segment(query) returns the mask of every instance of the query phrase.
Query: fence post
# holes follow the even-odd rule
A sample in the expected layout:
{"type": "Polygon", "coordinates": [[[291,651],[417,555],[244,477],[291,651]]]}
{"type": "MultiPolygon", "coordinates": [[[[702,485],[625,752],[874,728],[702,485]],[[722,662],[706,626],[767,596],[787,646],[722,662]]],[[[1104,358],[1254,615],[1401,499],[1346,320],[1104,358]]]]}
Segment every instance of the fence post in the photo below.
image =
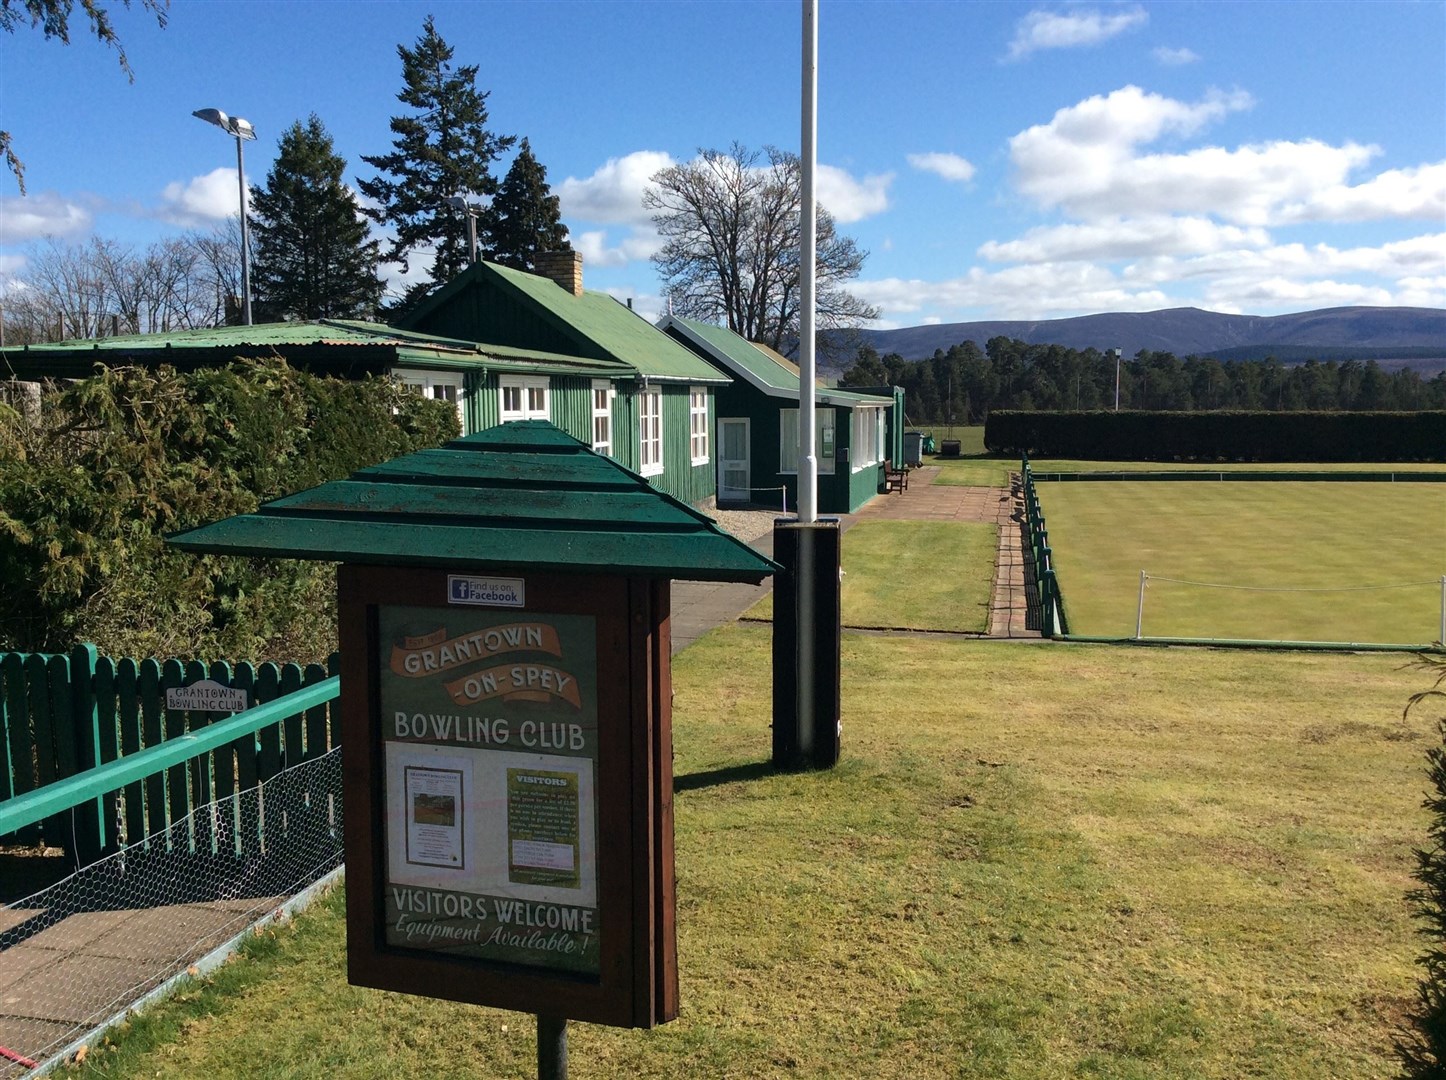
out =
{"type": "MultiPolygon", "coordinates": [[[[75,646],[69,658],[71,712],[71,733],[77,770],[82,772],[100,765],[100,737],[95,682],[98,653],[94,644],[85,643],[75,646]]],[[[73,808],[75,858],[80,867],[99,860],[107,841],[103,799],[98,798],[73,808]]]]}
{"type": "Polygon", "coordinates": [[[1143,604],[1145,596],[1147,577],[1146,571],[1142,569],[1140,573],[1140,577],[1139,592],[1137,606],[1137,616],[1135,632],[1135,640],[1140,640],[1142,636],[1142,620],[1143,604]]]}

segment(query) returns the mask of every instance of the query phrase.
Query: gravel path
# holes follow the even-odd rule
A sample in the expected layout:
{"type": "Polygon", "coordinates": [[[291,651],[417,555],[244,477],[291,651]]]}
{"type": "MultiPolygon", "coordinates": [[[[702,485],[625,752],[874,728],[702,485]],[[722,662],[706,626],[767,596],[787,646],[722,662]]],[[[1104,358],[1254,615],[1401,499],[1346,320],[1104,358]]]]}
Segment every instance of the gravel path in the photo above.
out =
{"type": "Polygon", "coordinates": [[[735,537],[746,542],[750,542],[768,534],[772,531],[774,520],[783,515],[777,510],[738,510],[716,508],[708,511],[709,515],[726,531],[735,537]]]}

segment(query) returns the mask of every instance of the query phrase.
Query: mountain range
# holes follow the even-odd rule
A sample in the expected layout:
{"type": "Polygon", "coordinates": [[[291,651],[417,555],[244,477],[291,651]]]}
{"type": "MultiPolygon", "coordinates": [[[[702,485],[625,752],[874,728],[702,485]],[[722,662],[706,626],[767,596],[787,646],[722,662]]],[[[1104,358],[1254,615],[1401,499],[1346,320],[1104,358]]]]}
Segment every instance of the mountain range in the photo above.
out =
{"type": "Polygon", "coordinates": [[[871,343],[880,355],[897,353],[907,360],[921,359],[970,339],[982,348],[990,338],[1001,336],[1035,344],[1056,344],[1079,349],[1120,350],[1128,358],[1143,349],[1226,359],[1260,359],[1272,355],[1285,362],[1319,359],[1375,359],[1390,367],[1409,366],[1425,371],[1446,369],[1446,309],[1401,307],[1341,307],[1274,316],[1233,315],[1194,308],[1177,308],[1148,312],[1118,312],[1040,321],[996,321],[938,324],[895,329],[853,331],[854,339],[871,343]]]}

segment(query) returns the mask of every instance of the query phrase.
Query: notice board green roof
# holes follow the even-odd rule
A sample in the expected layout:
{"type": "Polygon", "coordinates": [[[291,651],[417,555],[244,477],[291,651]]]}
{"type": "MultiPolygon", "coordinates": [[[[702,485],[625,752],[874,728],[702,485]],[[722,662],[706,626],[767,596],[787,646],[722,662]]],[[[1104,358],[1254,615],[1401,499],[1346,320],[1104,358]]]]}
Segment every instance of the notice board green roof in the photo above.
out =
{"type": "Polygon", "coordinates": [[[460,570],[509,568],[758,583],[778,568],[772,561],[722,530],[706,515],[651,487],[646,480],[542,420],[506,424],[361,470],[348,477],[264,504],[254,513],[235,516],[168,538],[177,548],[197,553],[312,559],[370,565],[452,567],[460,570]]]}

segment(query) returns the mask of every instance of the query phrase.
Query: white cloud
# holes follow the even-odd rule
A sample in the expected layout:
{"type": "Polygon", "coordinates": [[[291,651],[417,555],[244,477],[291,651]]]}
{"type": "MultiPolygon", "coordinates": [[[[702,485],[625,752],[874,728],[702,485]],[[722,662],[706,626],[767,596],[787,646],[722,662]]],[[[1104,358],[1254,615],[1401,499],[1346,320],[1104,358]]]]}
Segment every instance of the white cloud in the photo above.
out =
{"type": "MultiPolygon", "coordinates": [[[[1201,234],[1215,249],[1191,256],[1167,255],[1144,256],[1113,269],[1098,259],[1122,257],[1081,249],[1081,258],[1067,258],[1068,242],[1090,234],[1043,235],[1062,257],[1049,261],[1025,262],[992,271],[976,267],[956,278],[935,282],[894,278],[854,283],[852,291],[882,308],[884,321],[913,326],[934,320],[959,321],[982,318],[1039,319],[1107,311],[1140,311],[1194,305],[1218,311],[1272,313],[1345,305],[1446,307],[1446,231],[1376,245],[1340,249],[1324,243],[1251,246],[1262,237],[1258,230],[1220,230],[1201,234]],[[1242,241],[1236,247],[1227,243],[1234,234],[1242,241]]],[[[1168,237],[1168,223],[1159,223],[1168,237]]]]}
{"type": "Polygon", "coordinates": [[[0,254],[0,296],[13,289],[23,289],[27,287],[24,282],[18,281],[15,276],[22,272],[27,262],[26,256],[22,254],[0,254]]]}
{"type": "Polygon", "coordinates": [[[43,192],[27,196],[0,196],[0,243],[7,244],[25,243],[47,236],[61,237],[88,230],[92,223],[92,215],[89,209],[54,192],[43,192]]]}
{"type": "Polygon", "coordinates": [[[585,266],[608,267],[619,267],[635,261],[646,261],[661,248],[661,239],[651,227],[635,227],[614,246],[610,246],[607,230],[593,230],[580,233],[572,237],[572,244],[583,256],[585,266]]]}
{"type": "Polygon", "coordinates": [[[974,165],[961,156],[945,152],[929,152],[907,155],[908,163],[916,169],[936,174],[946,180],[965,183],[974,177],[976,170],[974,165]]]}
{"type": "Polygon", "coordinates": [[[239,194],[236,170],[222,167],[184,183],[177,181],[166,185],[161,194],[162,203],[158,216],[174,224],[190,227],[213,223],[239,214],[239,194]]]}
{"type": "Polygon", "coordinates": [[[888,188],[894,178],[894,173],[867,176],[859,181],[844,170],[833,166],[818,164],[815,173],[816,192],[819,203],[841,224],[850,224],[882,212],[888,208],[888,188]]]}
{"type": "Polygon", "coordinates": [[[1388,218],[1441,218],[1446,209],[1446,163],[1389,171],[1363,184],[1350,186],[1349,176],[1381,153],[1380,148],[1351,142],[1336,146],[1312,139],[1247,145],[1232,149],[1209,145],[1179,152],[1140,153],[1142,147],[1168,136],[1188,137],[1206,124],[1252,105],[1249,94],[1213,92],[1197,103],[1181,102],[1129,86],[1105,96],[1097,96],[1058,111],[1049,123],[1031,127],[1009,140],[1017,189],[1043,207],[1060,209],[1087,222],[1178,213],[1206,215],[1242,226],[1266,226],[1310,220],[1376,220],[1388,218]]]}
{"type": "Polygon", "coordinates": [[[556,189],[564,217],[594,223],[641,225],[650,224],[650,213],[642,207],[642,195],[654,174],[675,164],[667,152],[642,150],[634,152],[623,157],[610,159],[588,178],[567,177],[556,189]]]}
{"type": "Polygon", "coordinates": [[[1173,48],[1161,46],[1152,50],[1152,55],[1156,62],[1163,66],[1172,67],[1184,66],[1200,61],[1200,56],[1187,47],[1173,48]]]}
{"type": "Polygon", "coordinates": [[[1010,43],[1007,60],[1019,60],[1036,51],[1047,49],[1070,48],[1095,45],[1146,23],[1149,15],[1143,8],[1135,7],[1109,14],[1097,9],[1080,9],[1064,12],[1032,11],[1017,23],[1014,39],[1010,43]]]}
{"type": "Polygon", "coordinates": [[[1446,161],[1411,168],[1388,170],[1361,184],[1353,186],[1336,185],[1314,192],[1308,200],[1283,206],[1278,216],[1281,221],[1365,221],[1395,218],[1446,221],[1446,161]]]}
{"type": "Polygon", "coordinates": [[[1090,259],[1113,260],[1163,255],[1184,255],[1269,246],[1270,238],[1265,229],[1220,225],[1203,217],[1156,216],[1044,227],[1030,230],[1021,238],[1005,242],[990,241],[980,247],[978,255],[993,262],[1034,263],[1090,259]]]}
{"type": "Polygon", "coordinates": [[[1104,268],[1082,262],[1013,267],[991,273],[975,267],[960,277],[937,282],[893,278],[852,283],[850,291],[883,309],[883,319],[913,325],[942,313],[945,320],[1050,318],[1107,311],[1142,311],[1174,306],[1170,295],[1160,289],[1132,287],[1104,268]]]}
{"type": "Polygon", "coordinates": [[[624,304],[630,303],[633,311],[649,323],[656,323],[663,313],[666,305],[663,298],[657,294],[638,292],[626,288],[611,287],[601,290],[624,304]]]}

